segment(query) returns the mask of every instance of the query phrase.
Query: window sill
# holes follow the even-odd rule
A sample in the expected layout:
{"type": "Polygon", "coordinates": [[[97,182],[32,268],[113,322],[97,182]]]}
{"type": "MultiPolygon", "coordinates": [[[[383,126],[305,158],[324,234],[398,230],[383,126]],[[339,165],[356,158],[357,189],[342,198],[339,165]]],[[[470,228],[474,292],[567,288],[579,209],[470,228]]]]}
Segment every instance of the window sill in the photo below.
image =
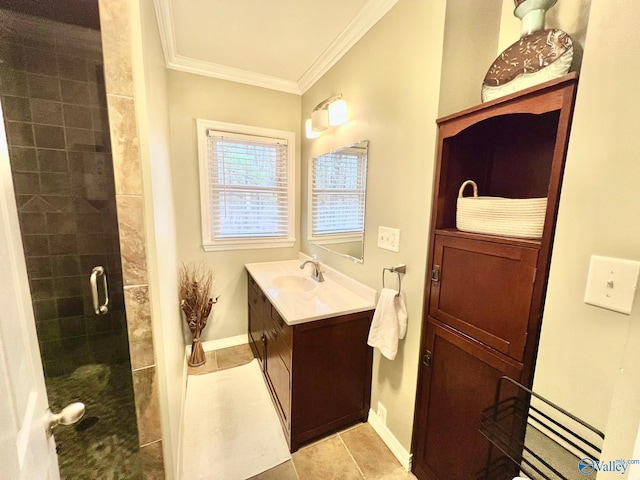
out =
{"type": "Polygon", "coordinates": [[[279,248],[289,248],[295,246],[296,239],[274,240],[268,240],[253,242],[242,241],[240,242],[218,242],[214,244],[210,243],[205,243],[202,247],[205,252],[217,251],[227,251],[231,250],[254,249],[279,248]]]}

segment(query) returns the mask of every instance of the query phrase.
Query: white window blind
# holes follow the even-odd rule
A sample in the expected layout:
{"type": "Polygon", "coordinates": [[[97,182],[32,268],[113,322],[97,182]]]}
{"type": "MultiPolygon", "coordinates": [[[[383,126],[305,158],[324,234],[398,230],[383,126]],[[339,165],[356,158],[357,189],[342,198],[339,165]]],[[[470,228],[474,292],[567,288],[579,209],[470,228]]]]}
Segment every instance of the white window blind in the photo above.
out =
{"type": "MultiPolygon", "coordinates": [[[[280,246],[278,242],[295,240],[293,236],[291,169],[291,152],[288,139],[203,128],[203,144],[200,151],[205,155],[204,182],[201,177],[201,188],[206,194],[203,200],[203,241],[205,250],[280,246]]],[[[199,126],[204,127],[205,121],[199,121],[199,126]]],[[[203,171],[201,157],[201,176],[203,171]]],[[[257,130],[253,127],[247,130],[257,130]]]]}
{"type": "Polygon", "coordinates": [[[362,233],[364,229],[365,195],[366,191],[366,153],[355,148],[350,150],[327,154],[313,159],[312,166],[312,237],[328,235],[351,234],[362,233]]]}

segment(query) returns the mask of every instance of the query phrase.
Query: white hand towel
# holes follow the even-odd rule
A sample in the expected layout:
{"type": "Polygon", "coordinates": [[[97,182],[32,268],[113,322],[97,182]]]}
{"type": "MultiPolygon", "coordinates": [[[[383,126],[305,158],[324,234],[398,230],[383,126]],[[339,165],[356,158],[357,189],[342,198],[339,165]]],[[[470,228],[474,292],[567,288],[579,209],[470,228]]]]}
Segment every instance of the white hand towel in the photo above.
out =
{"type": "Polygon", "coordinates": [[[398,340],[403,338],[406,334],[407,322],[407,313],[405,303],[402,294],[393,289],[383,288],[375,310],[367,342],[370,346],[379,348],[381,353],[387,358],[392,360],[396,357],[398,344],[398,340]]]}

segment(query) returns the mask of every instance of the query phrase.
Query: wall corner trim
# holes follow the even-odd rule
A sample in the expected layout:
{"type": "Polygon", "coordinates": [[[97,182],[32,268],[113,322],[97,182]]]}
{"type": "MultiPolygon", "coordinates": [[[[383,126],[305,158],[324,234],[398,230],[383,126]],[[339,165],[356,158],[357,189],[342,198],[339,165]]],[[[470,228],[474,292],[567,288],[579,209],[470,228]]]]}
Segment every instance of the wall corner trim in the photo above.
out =
{"type": "Polygon", "coordinates": [[[381,438],[401,464],[407,471],[411,471],[412,459],[412,453],[408,452],[402,445],[388,428],[387,426],[383,424],[377,415],[373,410],[369,410],[368,422],[374,430],[381,438]]]}

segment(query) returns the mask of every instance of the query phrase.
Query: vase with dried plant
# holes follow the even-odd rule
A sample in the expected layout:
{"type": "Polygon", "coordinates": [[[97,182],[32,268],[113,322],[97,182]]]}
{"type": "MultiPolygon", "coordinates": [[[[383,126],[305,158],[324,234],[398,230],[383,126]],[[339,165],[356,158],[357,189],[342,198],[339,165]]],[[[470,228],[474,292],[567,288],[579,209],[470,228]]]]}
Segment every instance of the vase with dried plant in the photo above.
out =
{"type": "Polygon", "coordinates": [[[212,269],[201,263],[196,265],[192,264],[187,265],[183,264],[180,271],[180,281],[179,290],[180,306],[186,317],[186,322],[192,334],[192,349],[188,364],[193,367],[200,366],[206,363],[205,353],[201,343],[201,334],[207,323],[213,305],[217,303],[219,296],[214,298],[210,295],[214,284],[212,269]]]}

